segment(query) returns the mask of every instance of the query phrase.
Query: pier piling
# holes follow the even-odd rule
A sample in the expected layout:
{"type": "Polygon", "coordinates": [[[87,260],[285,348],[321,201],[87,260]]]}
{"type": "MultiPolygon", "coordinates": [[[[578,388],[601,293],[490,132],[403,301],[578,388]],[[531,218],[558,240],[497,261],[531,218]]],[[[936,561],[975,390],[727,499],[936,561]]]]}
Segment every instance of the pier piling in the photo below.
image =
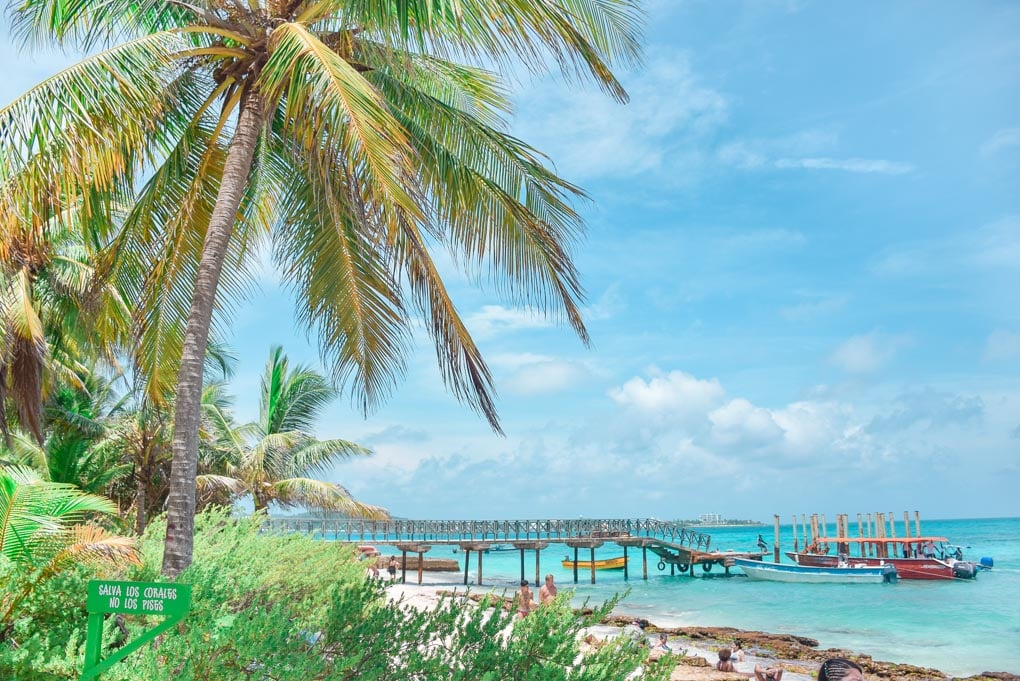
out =
{"type": "Polygon", "coordinates": [[[915,510],[914,514],[915,518],[915,530],[917,538],[922,536],[921,531],[921,525],[920,521],[919,512],[915,510]]]}
{"type": "Polygon", "coordinates": [[[775,563],[780,563],[780,518],[779,514],[774,514],[774,545],[773,549],[774,559],[775,563]]]}
{"type": "Polygon", "coordinates": [[[627,544],[623,544],[624,566],[624,580],[629,581],[628,553],[628,548],[627,544]]]}

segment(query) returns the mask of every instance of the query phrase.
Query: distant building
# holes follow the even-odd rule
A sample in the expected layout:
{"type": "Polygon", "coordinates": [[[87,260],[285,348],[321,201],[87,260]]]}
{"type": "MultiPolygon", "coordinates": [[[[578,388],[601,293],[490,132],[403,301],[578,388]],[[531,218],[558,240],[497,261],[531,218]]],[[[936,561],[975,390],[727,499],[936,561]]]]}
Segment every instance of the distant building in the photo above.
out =
{"type": "Polygon", "coordinates": [[[708,513],[706,514],[701,514],[698,519],[698,522],[702,524],[723,524],[723,519],[721,515],[716,513],[708,513]]]}

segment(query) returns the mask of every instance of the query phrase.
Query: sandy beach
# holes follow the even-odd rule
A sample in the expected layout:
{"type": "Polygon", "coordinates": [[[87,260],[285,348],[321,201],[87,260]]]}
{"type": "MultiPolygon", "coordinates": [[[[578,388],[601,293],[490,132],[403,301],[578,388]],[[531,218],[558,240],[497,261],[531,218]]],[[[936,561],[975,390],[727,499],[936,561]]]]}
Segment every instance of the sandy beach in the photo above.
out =
{"type": "MultiPolygon", "coordinates": [[[[967,677],[954,677],[939,670],[892,662],[872,660],[869,656],[838,649],[819,649],[816,641],[806,636],[740,630],[726,627],[679,627],[659,626],[652,621],[647,630],[650,642],[660,631],[669,634],[669,644],[678,654],[682,649],[686,659],[694,663],[679,665],[671,678],[675,681],[719,679],[753,678],[755,665],[770,666],[780,664],[784,669],[783,681],[810,681],[815,678],[820,661],[828,657],[849,656],[861,663],[869,678],[880,678],[886,681],[946,681],[957,678],[1020,681],[1020,677],[1009,673],[995,672],[967,677]],[[735,640],[740,639],[746,652],[744,661],[735,662],[736,675],[713,672],[718,650],[735,640]]],[[[459,573],[425,572],[422,584],[394,582],[385,588],[389,599],[402,601],[408,606],[422,609],[435,607],[443,597],[452,593],[476,597],[487,593],[512,599],[517,589],[509,585],[464,585],[459,573]]],[[[623,608],[618,608],[607,622],[585,630],[603,641],[620,635],[622,628],[633,616],[623,608]]]]}
{"type": "MultiPolygon", "coordinates": [[[[443,597],[452,592],[459,594],[484,594],[493,593],[498,596],[513,597],[515,590],[508,586],[464,586],[457,573],[424,573],[423,584],[394,582],[385,589],[388,597],[392,601],[400,600],[409,607],[424,609],[435,607],[443,597]]],[[[724,674],[713,675],[704,673],[713,668],[718,659],[717,650],[719,646],[712,646],[706,641],[694,641],[685,637],[670,636],[669,644],[676,653],[684,652],[686,658],[703,658],[704,665],[692,666],[692,670],[692,675],[674,674],[673,679],[728,677],[724,674]]],[[[776,659],[748,653],[744,660],[735,662],[736,671],[745,677],[752,677],[756,663],[766,666],[776,663],[776,659]]],[[[585,631],[600,640],[607,640],[620,635],[623,628],[618,624],[604,624],[591,627],[585,631]]],[[[783,678],[790,681],[809,681],[814,678],[813,674],[803,673],[787,668],[783,678]]],[[[657,637],[652,632],[654,627],[649,627],[649,641],[657,637]]]]}

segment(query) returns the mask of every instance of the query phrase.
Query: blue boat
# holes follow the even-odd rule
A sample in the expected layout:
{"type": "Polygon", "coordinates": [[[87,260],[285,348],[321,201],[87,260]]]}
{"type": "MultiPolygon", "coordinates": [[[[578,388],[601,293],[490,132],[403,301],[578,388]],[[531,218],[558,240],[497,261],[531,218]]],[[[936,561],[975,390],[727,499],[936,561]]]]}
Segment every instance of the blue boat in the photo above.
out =
{"type": "Polygon", "coordinates": [[[861,564],[849,564],[830,567],[819,567],[777,563],[737,558],[733,562],[749,577],[755,579],[794,583],[880,583],[896,581],[896,568],[892,565],[869,566],[861,564]]]}

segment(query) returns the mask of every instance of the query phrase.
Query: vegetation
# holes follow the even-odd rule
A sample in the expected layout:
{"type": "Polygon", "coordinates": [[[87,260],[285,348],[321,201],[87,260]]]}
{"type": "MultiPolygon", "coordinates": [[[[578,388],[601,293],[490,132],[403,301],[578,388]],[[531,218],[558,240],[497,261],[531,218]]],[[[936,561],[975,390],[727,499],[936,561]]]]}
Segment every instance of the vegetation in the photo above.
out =
{"type": "Polygon", "coordinates": [[[271,504],[283,507],[304,507],[378,517],[386,515],[385,511],[356,501],[343,486],[309,477],[348,457],[369,455],[370,451],[349,441],[339,439],[319,440],[310,434],[321,412],[337,395],[326,379],[310,368],[299,366],[291,369],[281,347],[273,347],[261,383],[260,417],[257,423],[234,426],[218,400],[205,400],[205,410],[215,436],[213,473],[198,475],[198,488],[214,498],[225,492],[231,495],[250,495],[256,512],[266,512],[271,504]]]}
{"type": "Polygon", "coordinates": [[[81,492],[70,485],[43,481],[32,471],[16,467],[0,468],[0,582],[4,585],[0,593],[0,646],[5,642],[33,595],[66,570],[86,567],[101,568],[139,562],[133,539],[112,534],[100,526],[92,524],[78,524],[88,513],[113,514],[117,509],[108,500],[81,492]]]}
{"type": "Polygon", "coordinates": [[[164,572],[173,576],[190,563],[198,475],[204,364],[214,309],[242,295],[258,244],[271,242],[274,260],[298,298],[298,318],[317,336],[335,382],[349,387],[366,411],[389,394],[410,349],[411,310],[419,312],[433,338],[444,379],[457,396],[485,415],[498,431],[491,376],[445,288],[430,252],[436,245],[451,251],[474,274],[486,270],[508,299],[566,319],[583,340],[588,338],[579,312],[582,290],[569,252],[583,224],[569,203],[582,192],[550,171],[538,152],[503,131],[510,101],[497,75],[471,64],[544,68],[549,57],[571,76],[591,77],[618,100],[627,96],[609,66],[637,59],[637,0],[457,0],[258,1],[19,0],[12,5],[12,24],[25,39],[99,51],[0,110],[0,220],[37,223],[79,208],[83,220],[118,226],[99,240],[106,272],[137,306],[133,351],[153,402],[173,392],[175,413],[164,572]],[[121,206],[130,206],[121,222],[108,219],[121,206]]]}
{"type": "MultiPolygon", "coordinates": [[[[348,548],[295,535],[260,535],[258,520],[235,520],[218,510],[199,514],[196,520],[195,560],[180,579],[193,585],[193,612],[156,647],[145,647],[103,675],[111,681],[234,681],[238,679],[272,679],[276,681],[392,680],[467,681],[486,679],[618,681],[641,665],[648,651],[616,642],[585,656],[583,665],[573,666],[579,654],[580,629],[605,614],[605,608],[581,618],[569,609],[566,594],[522,621],[503,609],[489,610],[448,600],[435,611],[421,611],[386,602],[379,582],[368,579],[348,548]]],[[[46,594],[67,609],[61,616],[32,610],[33,626],[19,626],[18,632],[32,632],[30,637],[17,639],[18,647],[0,644],[0,678],[39,681],[74,678],[83,658],[84,576],[77,574],[46,594]]],[[[151,525],[141,545],[145,563],[127,573],[131,579],[158,579],[163,520],[151,525]]],[[[132,617],[124,618],[123,631],[114,617],[108,619],[103,646],[112,650],[147,624],[132,617]]],[[[665,679],[669,671],[664,665],[650,669],[644,679],[665,679]]]]}

